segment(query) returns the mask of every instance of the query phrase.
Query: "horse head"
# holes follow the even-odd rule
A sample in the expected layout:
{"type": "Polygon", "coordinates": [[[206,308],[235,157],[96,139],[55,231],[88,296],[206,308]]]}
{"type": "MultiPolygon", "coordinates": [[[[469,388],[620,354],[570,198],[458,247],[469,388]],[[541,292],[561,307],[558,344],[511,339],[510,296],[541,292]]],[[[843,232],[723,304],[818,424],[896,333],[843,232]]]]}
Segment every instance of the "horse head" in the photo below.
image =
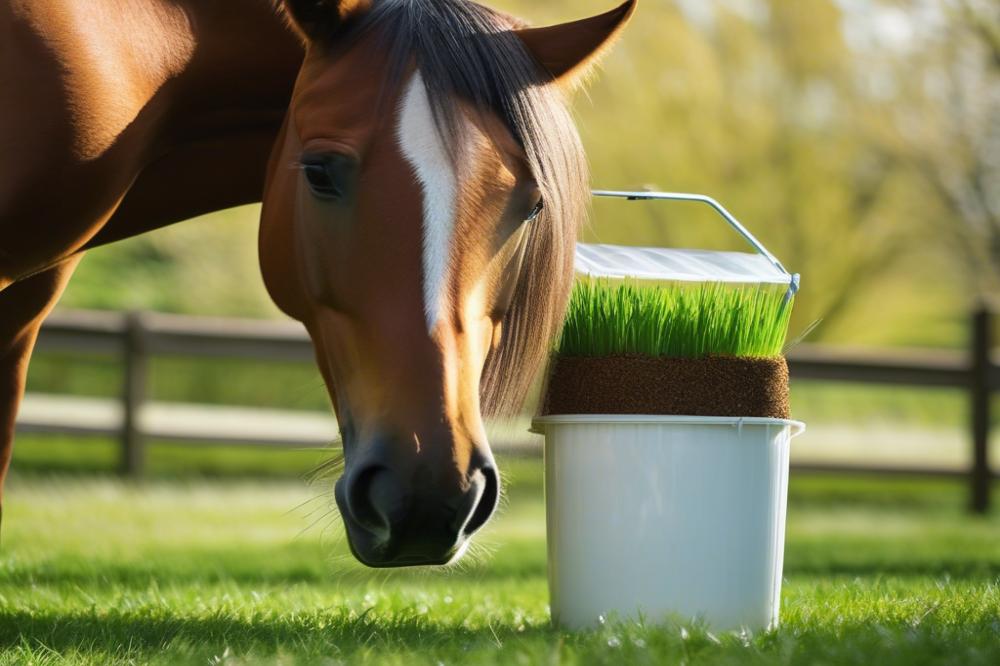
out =
{"type": "Polygon", "coordinates": [[[306,44],[306,55],[268,171],[260,235],[260,260],[267,289],[278,306],[307,327],[341,429],[346,469],[334,488],[353,554],[370,567],[446,563],[462,555],[471,535],[488,521],[500,496],[498,471],[485,434],[483,416],[517,410],[545,358],[561,322],[572,279],[575,238],[589,198],[585,157],[566,104],[566,95],[627,21],[636,3],[632,0],[607,14],[563,25],[531,30],[509,16],[463,0],[285,0],[284,10],[306,44]]]}

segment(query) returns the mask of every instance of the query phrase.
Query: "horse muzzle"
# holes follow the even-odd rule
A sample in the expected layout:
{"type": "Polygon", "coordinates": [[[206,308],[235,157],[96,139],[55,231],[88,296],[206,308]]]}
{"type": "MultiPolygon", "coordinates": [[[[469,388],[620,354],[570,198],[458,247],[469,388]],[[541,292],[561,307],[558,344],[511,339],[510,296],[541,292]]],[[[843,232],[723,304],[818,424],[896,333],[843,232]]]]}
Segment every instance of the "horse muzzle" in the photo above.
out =
{"type": "Polygon", "coordinates": [[[370,453],[349,468],[335,486],[335,497],[343,519],[352,552],[359,561],[370,567],[380,568],[447,564],[463,554],[471,536],[486,523],[495,510],[499,495],[499,476],[491,455],[474,455],[464,475],[443,475],[437,472],[438,467],[423,461],[394,461],[390,457],[370,453]]]}

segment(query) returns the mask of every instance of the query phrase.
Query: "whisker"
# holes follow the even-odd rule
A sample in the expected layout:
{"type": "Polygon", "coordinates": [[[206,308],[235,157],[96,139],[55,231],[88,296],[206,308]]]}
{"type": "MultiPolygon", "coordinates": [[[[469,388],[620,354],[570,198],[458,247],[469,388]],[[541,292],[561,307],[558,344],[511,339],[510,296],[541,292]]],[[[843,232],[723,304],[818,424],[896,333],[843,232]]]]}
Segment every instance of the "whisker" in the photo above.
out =
{"type": "Polygon", "coordinates": [[[319,463],[305,475],[306,483],[310,485],[333,478],[337,478],[343,470],[346,462],[344,457],[342,443],[338,447],[339,442],[331,446],[331,456],[327,459],[319,463]]]}
{"type": "Polygon", "coordinates": [[[296,538],[304,537],[306,533],[313,529],[318,524],[330,516],[335,513],[339,516],[339,512],[334,509],[330,509],[301,530],[298,534],[296,538]]]}
{"type": "MultiPolygon", "coordinates": [[[[322,495],[317,495],[304,500],[297,505],[285,511],[283,515],[285,516],[289,516],[301,510],[305,507],[318,501],[326,498],[322,495]]],[[[317,509],[312,507],[307,514],[307,516],[313,514],[317,509]]]]}

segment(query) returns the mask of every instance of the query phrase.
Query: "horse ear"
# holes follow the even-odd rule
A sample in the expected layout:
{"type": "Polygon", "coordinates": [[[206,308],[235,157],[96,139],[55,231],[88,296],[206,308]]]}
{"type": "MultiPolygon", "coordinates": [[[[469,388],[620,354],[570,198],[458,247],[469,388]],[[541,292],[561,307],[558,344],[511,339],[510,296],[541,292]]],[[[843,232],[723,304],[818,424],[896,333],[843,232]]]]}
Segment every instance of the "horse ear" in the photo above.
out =
{"type": "Polygon", "coordinates": [[[303,36],[312,41],[320,41],[334,36],[354,18],[371,8],[372,0],[283,0],[282,5],[292,24],[303,36]]]}
{"type": "Polygon", "coordinates": [[[516,33],[535,57],[558,82],[574,85],[584,78],[607,49],[612,45],[635,11],[637,0],[628,0],[617,8],[597,16],[554,26],[516,30],[516,33]]]}

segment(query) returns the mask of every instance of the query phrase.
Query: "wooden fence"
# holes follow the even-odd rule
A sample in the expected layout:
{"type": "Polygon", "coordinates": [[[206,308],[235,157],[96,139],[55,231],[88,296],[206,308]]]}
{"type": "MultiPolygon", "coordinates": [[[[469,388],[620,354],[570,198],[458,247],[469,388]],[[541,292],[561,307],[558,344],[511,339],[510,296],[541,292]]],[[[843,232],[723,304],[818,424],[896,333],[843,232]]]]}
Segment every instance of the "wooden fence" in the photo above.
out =
{"type": "MultiPolygon", "coordinates": [[[[52,314],[44,326],[38,342],[38,350],[101,354],[120,358],[124,371],[120,418],[103,425],[67,424],[65,418],[50,426],[43,417],[18,424],[22,430],[87,432],[118,436],[122,444],[122,473],[136,477],[143,473],[146,438],[250,443],[301,446],[318,445],[314,437],[297,439],[262,435],[246,426],[208,432],[177,431],[145,432],[140,416],[147,401],[148,365],[152,356],[235,357],[266,361],[310,362],[313,358],[311,343],[297,323],[205,318],[147,313],[63,311],[52,314]]],[[[788,355],[792,379],[928,387],[946,387],[965,391],[968,397],[971,464],[965,475],[969,479],[971,511],[982,513],[989,510],[992,473],[988,456],[991,396],[1000,390],[1000,363],[992,354],[992,314],[982,308],[972,316],[969,354],[931,350],[858,350],[799,345],[788,355]]],[[[946,471],[902,467],[842,466],[813,466],[814,470],[880,473],[953,473],[946,471]]]]}

